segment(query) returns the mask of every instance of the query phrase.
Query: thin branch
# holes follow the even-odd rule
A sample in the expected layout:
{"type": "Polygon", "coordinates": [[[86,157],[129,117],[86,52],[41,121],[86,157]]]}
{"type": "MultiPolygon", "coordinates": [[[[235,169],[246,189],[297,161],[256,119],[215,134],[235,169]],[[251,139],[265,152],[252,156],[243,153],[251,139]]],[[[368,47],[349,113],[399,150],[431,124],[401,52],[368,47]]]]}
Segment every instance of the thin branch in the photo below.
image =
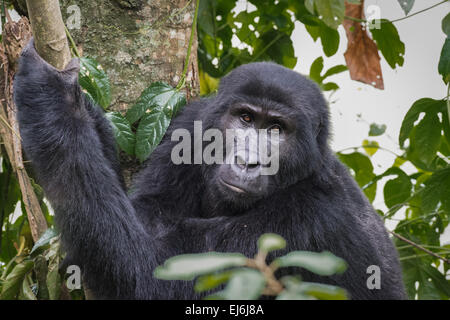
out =
{"type": "Polygon", "coordinates": [[[392,231],[389,231],[390,233],[399,239],[428,254],[443,261],[448,264],[450,264],[450,259],[448,259],[437,254],[429,250],[418,244],[417,244],[410,240],[392,231]]]}
{"type": "Polygon", "coordinates": [[[197,0],[194,15],[189,42],[187,54],[185,60],[184,69],[180,80],[177,86],[177,89],[181,89],[184,85],[186,80],[186,77],[188,70],[190,58],[192,46],[194,39],[194,35],[196,32],[197,21],[198,17],[199,3],[200,0],[197,0]]]}
{"type": "Polygon", "coordinates": [[[448,2],[450,0],[445,0],[422,10],[418,11],[414,13],[399,19],[392,20],[389,22],[396,22],[401,21],[416,15],[423,12],[427,11],[444,3],[448,2]]]}
{"type": "MultiPolygon", "coordinates": [[[[450,1],[450,0],[445,0],[422,10],[418,11],[414,13],[401,18],[396,19],[392,20],[387,20],[385,21],[381,20],[380,23],[384,23],[389,22],[393,23],[396,22],[401,21],[419,14],[434,8],[440,5],[449,1],[450,1]]],[[[365,19],[361,19],[349,16],[344,16],[344,19],[350,20],[362,23],[366,23],[369,21],[365,19]]]]}

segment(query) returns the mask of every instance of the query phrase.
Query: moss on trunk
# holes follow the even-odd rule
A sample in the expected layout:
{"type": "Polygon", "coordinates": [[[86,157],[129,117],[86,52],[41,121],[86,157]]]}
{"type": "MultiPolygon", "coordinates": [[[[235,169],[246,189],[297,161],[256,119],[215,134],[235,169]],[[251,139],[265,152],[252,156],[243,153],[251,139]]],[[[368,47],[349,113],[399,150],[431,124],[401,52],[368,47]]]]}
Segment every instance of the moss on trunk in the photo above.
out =
{"type": "MultiPolygon", "coordinates": [[[[113,97],[111,109],[123,111],[130,107],[144,89],[151,83],[155,81],[165,81],[172,85],[176,85],[182,73],[184,61],[187,50],[196,1],[178,0],[99,0],[95,1],[87,0],[61,0],[61,9],[65,21],[74,17],[75,11],[68,9],[71,5],[77,5],[81,11],[80,29],[71,29],[70,31],[83,55],[95,58],[108,73],[112,86],[112,93],[113,97]]],[[[196,53],[196,41],[192,50],[186,89],[188,98],[198,94],[198,79],[196,53]]]]}

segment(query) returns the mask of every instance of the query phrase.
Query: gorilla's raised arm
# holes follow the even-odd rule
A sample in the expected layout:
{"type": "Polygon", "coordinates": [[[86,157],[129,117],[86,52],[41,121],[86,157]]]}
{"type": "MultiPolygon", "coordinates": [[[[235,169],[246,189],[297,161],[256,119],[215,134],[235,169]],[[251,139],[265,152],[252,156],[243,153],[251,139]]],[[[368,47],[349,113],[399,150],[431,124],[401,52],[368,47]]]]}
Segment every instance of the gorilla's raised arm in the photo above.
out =
{"type": "Polygon", "coordinates": [[[84,280],[87,286],[104,298],[132,297],[139,298],[150,297],[153,286],[149,284],[156,261],[154,246],[162,247],[150,238],[137,219],[135,212],[122,186],[112,140],[107,135],[110,130],[106,121],[101,114],[83,93],[78,83],[79,64],[74,58],[65,70],[59,71],[44,61],[36,52],[31,40],[21,55],[19,70],[14,79],[14,97],[18,110],[18,116],[24,149],[36,172],[39,182],[42,186],[55,211],[57,225],[61,231],[63,244],[71,262],[78,264],[82,268],[84,280]]]}

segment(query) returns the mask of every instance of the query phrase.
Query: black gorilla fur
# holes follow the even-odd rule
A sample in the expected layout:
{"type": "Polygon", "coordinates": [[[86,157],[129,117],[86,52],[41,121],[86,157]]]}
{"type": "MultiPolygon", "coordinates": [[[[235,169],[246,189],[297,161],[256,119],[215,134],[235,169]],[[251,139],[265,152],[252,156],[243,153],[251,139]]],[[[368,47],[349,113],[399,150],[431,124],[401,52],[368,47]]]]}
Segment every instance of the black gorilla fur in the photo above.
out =
{"type": "Polygon", "coordinates": [[[61,232],[68,263],[82,267],[84,281],[97,298],[158,299],[180,299],[197,298],[190,282],[157,280],[152,275],[153,270],[168,258],[179,254],[211,251],[238,252],[251,256],[255,254],[257,237],[266,232],[277,233],[287,239],[288,247],[277,256],[293,250],[330,251],[348,262],[349,267],[343,274],[330,277],[321,277],[302,270],[292,270],[301,274],[304,280],[333,284],[346,288],[353,299],[403,299],[405,295],[396,251],[379,217],[346,169],[336,158],[328,146],[328,108],[317,86],[301,75],[273,63],[254,63],[239,67],[223,79],[217,96],[189,104],[173,121],[164,139],[154,152],[136,181],[129,196],[124,188],[111,129],[101,110],[87,99],[78,84],[78,61],[74,59],[64,71],[58,71],[41,59],[30,42],[21,55],[19,70],[14,80],[14,93],[24,148],[55,211],[57,226],[61,232]],[[295,135],[280,156],[280,170],[272,182],[274,189],[269,195],[247,202],[235,202],[219,193],[214,178],[215,165],[174,165],[169,157],[175,143],[170,140],[171,132],[178,127],[193,131],[193,120],[203,120],[203,130],[214,127],[223,129],[219,121],[229,106],[236,102],[243,102],[278,110],[295,123],[295,135]],[[370,264],[381,267],[381,289],[368,290],[366,282],[369,275],[365,272],[370,264]]]}

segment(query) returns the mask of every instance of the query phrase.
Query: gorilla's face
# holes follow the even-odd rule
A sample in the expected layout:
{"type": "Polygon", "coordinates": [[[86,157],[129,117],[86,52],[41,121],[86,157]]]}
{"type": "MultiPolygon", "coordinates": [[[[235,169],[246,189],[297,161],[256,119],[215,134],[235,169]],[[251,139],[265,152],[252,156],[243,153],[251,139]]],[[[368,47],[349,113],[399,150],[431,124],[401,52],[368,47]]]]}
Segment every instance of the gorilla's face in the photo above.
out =
{"type": "Polygon", "coordinates": [[[234,146],[234,138],[229,139],[227,130],[242,130],[236,135],[246,135],[248,131],[256,132],[258,140],[262,133],[268,133],[270,145],[272,134],[276,134],[278,143],[277,148],[278,154],[276,158],[272,158],[270,146],[265,150],[271,161],[275,159],[277,170],[265,175],[265,169],[275,164],[262,161],[261,144],[257,142],[258,148],[250,150],[246,144],[240,151],[237,145],[236,150],[244,153],[224,153],[225,162],[221,164],[205,165],[203,171],[208,207],[217,207],[219,203],[226,203],[237,209],[249,207],[259,199],[268,197],[273,193],[284,189],[315,173],[320,173],[323,169],[323,158],[329,150],[327,145],[328,133],[328,108],[319,89],[313,82],[293,71],[271,63],[254,63],[241,66],[222,79],[217,96],[211,100],[202,116],[205,129],[215,128],[223,132],[225,149],[231,142],[234,146]]]}
{"type": "Polygon", "coordinates": [[[295,123],[279,111],[270,108],[266,105],[238,102],[228,107],[221,120],[222,132],[226,132],[225,143],[225,148],[227,152],[225,156],[225,163],[218,166],[216,174],[218,187],[221,193],[229,197],[245,200],[256,199],[269,194],[276,185],[274,177],[278,174],[279,158],[279,151],[285,149],[284,144],[295,136],[295,123]],[[263,151],[262,142],[267,146],[263,151]]]}

